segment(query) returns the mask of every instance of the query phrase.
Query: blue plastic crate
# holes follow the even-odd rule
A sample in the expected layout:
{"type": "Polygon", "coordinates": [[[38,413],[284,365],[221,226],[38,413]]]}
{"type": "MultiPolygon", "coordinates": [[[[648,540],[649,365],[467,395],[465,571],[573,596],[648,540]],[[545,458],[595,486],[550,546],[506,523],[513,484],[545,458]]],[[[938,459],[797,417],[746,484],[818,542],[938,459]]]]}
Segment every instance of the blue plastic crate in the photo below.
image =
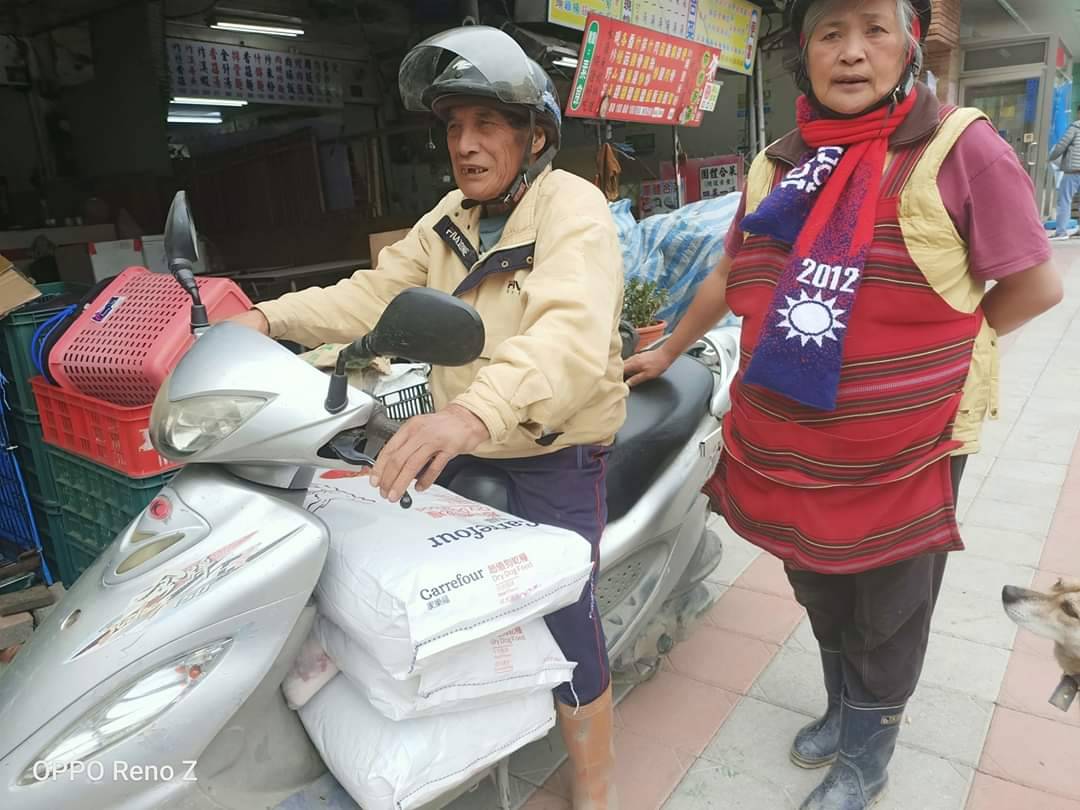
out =
{"type": "Polygon", "coordinates": [[[26,486],[10,436],[6,422],[8,410],[4,396],[4,379],[0,376],[0,537],[21,549],[37,551],[41,560],[43,577],[50,586],[53,581],[49,567],[44,557],[26,486]]]}

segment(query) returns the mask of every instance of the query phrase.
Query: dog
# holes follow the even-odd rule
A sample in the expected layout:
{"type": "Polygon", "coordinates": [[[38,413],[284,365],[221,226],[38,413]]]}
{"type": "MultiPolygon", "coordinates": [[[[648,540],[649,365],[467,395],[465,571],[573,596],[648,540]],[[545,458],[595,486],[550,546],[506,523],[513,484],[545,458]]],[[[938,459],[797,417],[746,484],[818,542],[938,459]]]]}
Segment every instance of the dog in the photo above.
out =
{"type": "Polygon", "coordinates": [[[1019,626],[1055,642],[1055,657],[1063,672],[1063,678],[1050,703],[1066,711],[1080,689],[1080,580],[1059,579],[1048,593],[1007,585],[1002,589],[1002,601],[1006,614],[1019,626]]]}

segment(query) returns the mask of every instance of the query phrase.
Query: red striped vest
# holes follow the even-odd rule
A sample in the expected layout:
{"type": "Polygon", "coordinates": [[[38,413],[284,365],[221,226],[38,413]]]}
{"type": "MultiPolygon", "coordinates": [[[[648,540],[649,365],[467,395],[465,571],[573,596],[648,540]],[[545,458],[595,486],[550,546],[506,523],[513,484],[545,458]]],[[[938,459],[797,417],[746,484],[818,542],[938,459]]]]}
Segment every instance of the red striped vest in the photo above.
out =
{"type": "Polygon", "coordinates": [[[897,150],[883,180],[872,245],[846,337],[837,408],[829,412],[810,409],[759,386],[744,384],[742,378],[769,310],[776,282],[788,263],[791,245],[766,237],[748,235],[731,269],[726,301],[743,321],[740,371],[731,388],[732,409],[724,422],[725,451],[706,491],[736,533],[795,567],[831,574],[855,573],[888,565],[924,553],[962,549],[952,494],[950,456],[962,443],[952,439],[952,429],[982,321],[981,309],[966,314],[953,309],[931,286],[908,252],[900,227],[898,209],[901,192],[931,140],[897,150]]]}

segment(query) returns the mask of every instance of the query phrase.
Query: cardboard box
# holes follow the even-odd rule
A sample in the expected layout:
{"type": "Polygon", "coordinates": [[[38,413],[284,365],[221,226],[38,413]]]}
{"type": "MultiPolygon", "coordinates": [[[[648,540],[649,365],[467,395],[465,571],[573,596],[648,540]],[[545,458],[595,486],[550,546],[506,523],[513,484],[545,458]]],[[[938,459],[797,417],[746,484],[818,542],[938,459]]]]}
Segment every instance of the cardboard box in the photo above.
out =
{"type": "Polygon", "coordinates": [[[399,241],[409,234],[411,229],[404,229],[374,233],[369,235],[369,243],[372,268],[378,268],[378,256],[382,249],[399,241]]]}
{"type": "Polygon", "coordinates": [[[41,293],[26,277],[15,268],[11,261],[0,254],[0,318],[14,309],[39,297],[41,293]]]}

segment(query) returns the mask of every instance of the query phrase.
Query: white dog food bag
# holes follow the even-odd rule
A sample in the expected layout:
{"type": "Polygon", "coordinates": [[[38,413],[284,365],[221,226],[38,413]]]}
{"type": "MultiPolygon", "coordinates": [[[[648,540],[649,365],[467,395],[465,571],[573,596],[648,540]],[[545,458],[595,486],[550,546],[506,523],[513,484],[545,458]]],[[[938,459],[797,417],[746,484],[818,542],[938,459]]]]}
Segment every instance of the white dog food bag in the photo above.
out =
{"type": "Polygon", "coordinates": [[[392,678],[366,650],[325,617],[319,616],[313,631],[314,637],[329,658],[366,696],[374,708],[389,719],[400,720],[466,710],[537,692],[549,692],[558,685],[570,680],[575,664],[566,660],[543,620],[536,619],[493,636],[469,642],[435,658],[420,674],[404,681],[392,678]]]}
{"type": "Polygon", "coordinates": [[[290,709],[296,710],[303,706],[338,673],[339,669],[327,654],[317,638],[313,630],[302,646],[299,653],[282,685],[282,690],[290,709]]]}
{"type": "Polygon", "coordinates": [[[402,680],[420,671],[433,656],[474,640],[491,636],[577,601],[591,571],[591,546],[575,532],[525,521],[436,487],[414,494],[410,510],[383,500],[364,475],[327,471],[315,478],[305,507],[327,524],[331,536],[327,559],[316,592],[319,610],[362,646],[394,677],[402,680]]]}
{"type": "Polygon", "coordinates": [[[555,724],[554,702],[550,694],[538,693],[472,711],[396,722],[382,716],[347,678],[338,675],[299,711],[301,720],[331,773],[364,810],[412,810],[463,784],[523,746],[544,736],[555,724]]]}

